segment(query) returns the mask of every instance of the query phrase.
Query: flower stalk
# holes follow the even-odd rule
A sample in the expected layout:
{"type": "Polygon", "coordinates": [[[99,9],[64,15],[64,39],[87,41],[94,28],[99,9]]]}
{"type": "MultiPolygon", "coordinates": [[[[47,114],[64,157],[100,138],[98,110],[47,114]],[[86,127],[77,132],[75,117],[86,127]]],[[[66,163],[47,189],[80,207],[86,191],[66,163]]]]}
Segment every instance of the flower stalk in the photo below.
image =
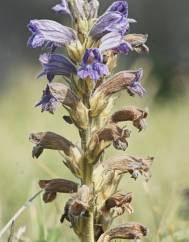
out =
{"type": "Polygon", "coordinates": [[[63,107],[68,111],[68,115],[63,118],[70,125],[75,125],[80,135],[80,146],[76,145],[64,137],[52,132],[43,132],[30,135],[30,139],[35,145],[32,152],[33,158],[37,158],[46,150],[56,150],[61,151],[64,158],[64,163],[78,180],[78,183],[59,178],[48,180],[41,180],[39,184],[44,190],[43,199],[45,203],[54,201],[59,193],[69,193],[72,197],[65,203],[64,212],[61,218],[62,224],[66,219],[82,242],[108,242],[117,238],[134,240],[141,239],[147,235],[147,228],[137,223],[128,223],[111,229],[111,225],[116,218],[127,212],[131,214],[133,210],[131,204],[133,197],[132,193],[118,192],[119,184],[124,174],[130,174],[135,180],[141,174],[148,180],[150,167],[154,157],[138,158],[131,156],[116,157],[109,160],[103,160],[105,151],[112,145],[116,149],[126,152],[129,142],[131,131],[125,128],[122,123],[132,122],[133,126],[140,131],[145,130],[148,111],[132,106],[128,106],[112,114],[114,103],[120,91],[126,90],[129,95],[143,97],[146,93],[141,83],[143,75],[143,69],[121,71],[114,75],[114,70],[118,63],[119,54],[128,54],[134,51],[138,53],[144,53],[149,51],[146,43],[148,35],[128,34],[131,24],[137,21],[128,18],[128,3],[124,0],[115,2],[107,9],[103,15],[98,17],[99,0],[63,0],[52,9],[59,14],[66,14],[70,16],[73,28],[69,28],[54,21],[48,20],[32,20],[28,26],[32,34],[28,42],[31,48],[42,47],[47,48],[47,53],[41,55],[40,60],[43,69],[39,77],[46,76],[48,82],[41,99],[36,106],[41,108],[42,112],[46,111],[52,114],[59,108],[63,107]],[[58,48],[66,48],[67,56],[57,54],[58,48]],[[62,76],[62,82],[53,82],[56,76],[62,76]]]}

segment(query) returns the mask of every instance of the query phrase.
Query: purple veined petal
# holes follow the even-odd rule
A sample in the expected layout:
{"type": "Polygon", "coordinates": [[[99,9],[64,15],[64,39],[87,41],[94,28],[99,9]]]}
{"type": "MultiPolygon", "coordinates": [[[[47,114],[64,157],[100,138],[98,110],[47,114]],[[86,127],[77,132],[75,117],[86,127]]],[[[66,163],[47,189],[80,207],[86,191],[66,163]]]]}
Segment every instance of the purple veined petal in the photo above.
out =
{"type": "Polygon", "coordinates": [[[77,71],[78,76],[82,79],[90,78],[95,81],[99,80],[102,77],[109,74],[108,67],[104,64],[103,63],[103,58],[99,49],[95,48],[93,49],[87,49],[84,55],[80,68],[78,68],[78,73],[77,71]]]}
{"type": "Polygon", "coordinates": [[[67,0],[61,0],[61,3],[60,3],[56,5],[52,8],[55,12],[62,14],[66,14],[71,15],[71,14],[68,4],[67,0]]]}
{"type": "Polygon", "coordinates": [[[128,90],[131,95],[135,95],[136,94],[140,96],[141,97],[142,97],[146,94],[146,90],[144,88],[141,84],[140,82],[143,76],[143,70],[141,67],[139,70],[135,72],[136,77],[133,81],[131,85],[128,88],[128,90]]]}
{"type": "Polygon", "coordinates": [[[42,54],[39,59],[43,67],[43,70],[39,77],[43,75],[47,75],[48,80],[51,81],[53,80],[54,76],[58,75],[62,75],[68,77],[70,77],[70,75],[78,73],[77,72],[77,70],[73,63],[67,58],[63,55],[57,54],[48,54],[44,53],[46,54],[42,54]]]}
{"type": "Polygon", "coordinates": [[[103,60],[102,54],[101,53],[99,49],[97,48],[93,48],[95,49],[86,49],[84,56],[83,55],[82,65],[85,65],[90,64],[96,62],[102,62],[103,60]]]}
{"type": "Polygon", "coordinates": [[[133,50],[133,49],[130,43],[129,43],[125,41],[123,41],[119,46],[113,49],[115,52],[122,54],[127,54],[131,51],[133,50]]]}
{"type": "Polygon", "coordinates": [[[28,45],[33,48],[45,46],[57,47],[61,47],[69,44],[77,39],[75,32],[71,28],[64,26],[57,22],[52,20],[31,20],[28,26],[28,29],[32,32],[32,36],[30,37],[28,41],[28,45]]]}
{"type": "Polygon", "coordinates": [[[126,18],[118,12],[107,12],[99,18],[92,28],[89,34],[93,39],[99,39],[103,37],[105,35],[111,32],[117,32],[123,35],[127,32],[128,28],[128,23],[127,18],[126,18]]]}
{"type": "Polygon", "coordinates": [[[146,90],[144,88],[141,84],[142,83],[138,83],[136,82],[130,87],[128,87],[128,88],[131,93],[131,94],[135,95],[136,94],[140,96],[141,97],[142,97],[146,94],[146,90]]]}
{"type": "Polygon", "coordinates": [[[102,52],[116,48],[120,45],[123,38],[121,34],[116,32],[112,32],[107,34],[101,38],[101,43],[99,48],[101,51],[102,52]]]}
{"type": "Polygon", "coordinates": [[[123,16],[127,18],[128,16],[128,5],[127,1],[123,1],[125,0],[121,1],[117,1],[112,4],[108,9],[107,11],[114,12],[118,12],[122,14],[123,16]]]}
{"type": "Polygon", "coordinates": [[[93,66],[93,70],[96,70],[102,78],[102,76],[110,75],[109,74],[109,72],[108,68],[105,64],[99,63],[94,63],[93,66]]]}
{"type": "Polygon", "coordinates": [[[59,105],[60,103],[58,101],[51,93],[48,84],[46,88],[43,92],[43,94],[40,101],[34,106],[37,107],[41,107],[41,112],[42,112],[46,111],[52,113],[50,114],[54,114],[54,112],[59,105]]]}

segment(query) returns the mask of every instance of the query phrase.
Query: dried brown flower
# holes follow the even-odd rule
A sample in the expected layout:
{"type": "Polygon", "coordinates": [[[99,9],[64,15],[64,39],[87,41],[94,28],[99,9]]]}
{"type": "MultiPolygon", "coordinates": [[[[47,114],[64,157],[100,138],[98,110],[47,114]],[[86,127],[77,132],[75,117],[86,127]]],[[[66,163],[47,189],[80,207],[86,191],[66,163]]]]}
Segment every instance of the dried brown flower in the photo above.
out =
{"type": "Polygon", "coordinates": [[[132,121],[134,126],[135,127],[140,131],[142,131],[146,126],[145,118],[146,119],[148,115],[148,110],[144,110],[144,111],[140,109],[133,106],[128,106],[123,109],[116,112],[112,115],[109,122],[112,123],[116,123],[126,121],[132,121]]]}
{"type": "Polygon", "coordinates": [[[151,166],[154,159],[153,157],[141,158],[137,158],[125,156],[121,156],[123,157],[118,157],[110,159],[111,160],[104,161],[100,164],[97,165],[94,171],[94,175],[95,189],[101,193],[103,197],[99,198],[99,203],[101,203],[103,199],[108,197],[116,191],[117,187],[118,186],[123,174],[128,173],[130,173],[132,178],[137,179],[137,178],[140,174],[144,176],[146,180],[148,180],[150,176],[149,171],[151,166]]]}
{"type": "Polygon", "coordinates": [[[147,42],[148,36],[147,34],[129,34],[125,36],[125,41],[131,44],[131,45],[136,52],[140,54],[141,53],[147,53],[149,52],[149,48],[148,47],[145,43],[147,42]]]}
{"type": "Polygon", "coordinates": [[[116,193],[113,195],[105,201],[105,203],[101,210],[104,215],[106,216],[107,213],[111,213],[112,211],[110,210],[113,210],[113,212],[112,216],[115,217],[122,215],[126,210],[130,215],[133,211],[133,210],[130,204],[131,204],[132,198],[132,193],[123,194],[121,193],[116,193]]]}
{"type": "Polygon", "coordinates": [[[30,134],[29,139],[32,142],[36,144],[37,145],[33,148],[32,155],[33,157],[37,158],[40,156],[44,149],[61,150],[68,156],[70,155],[70,152],[71,148],[76,148],[72,143],[65,138],[59,135],[52,132],[41,132],[33,134],[35,133],[30,134]]]}
{"type": "Polygon", "coordinates": [[[67,108],[70,114],[71,118],[78,127],[81,128],[86,129],[88,124],[88,110],[79,98],[74,93],[71,89],[62,83],[50,83],[49,85],[50,91],[52,94],[61,104],[67,108]]]}
{"type": "Polygon", "coordinates": [[[47,203],[53,201],[56,197],[57,193],[73,193],[77,192],[78,186],[76,183],[68,180],[62,179],[53,179],[51,180],[40,180],[39,182],[39,186],[44,189],[43,199],[45,203],[47,203]]]}
{"type": "Polygon", "coordinates": [[[142,225],[138,223],[129,223],[125,225],[124,225],[111,229],[103,234],[99,239],[98,242],[109,242],[114,239],[127,239],[131,240],[136,239],[140,239],[147,235],[148,231],[147,228],[142,225]]]}
{"type": "Polygon", "coordinates": [[[106,148],[112,144],[113,142],[113,146],[117,149],[126,151],[125,150],[127,149],[128,145],[127,138],[131,137],[130,136],[130,131],[127,129],[122,129],[118,126],[115,124],[109,124],[108,126],[94,133],[89,143],[87,152],[87,156],[91,162],[92,163],[96,162],[101,154],[104,150],[106,148]]]}

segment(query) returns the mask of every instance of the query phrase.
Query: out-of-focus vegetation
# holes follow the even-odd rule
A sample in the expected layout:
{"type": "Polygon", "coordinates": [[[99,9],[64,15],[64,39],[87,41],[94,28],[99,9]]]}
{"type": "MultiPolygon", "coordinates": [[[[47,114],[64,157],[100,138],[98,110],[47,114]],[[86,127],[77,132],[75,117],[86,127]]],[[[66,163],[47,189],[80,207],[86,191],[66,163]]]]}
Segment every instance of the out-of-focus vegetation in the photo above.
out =
{"type": "MultiPolygon", "coordinates": [[[[140,58],[135,66],[143,66],[145,70],[144,84],[148,91],[148,95],[143,98],[130,98],[124,91],[121,95],[121,101],[117,103],[116,108],[134,104],[140,107],[149,107],[150,113],[148,120],[148,128],[143,132],[138,134],[134,128],[130,139],[127,154],[141,156],[152,155],[156,157],[152,170],[152,178],[146,185],[142,177],[136,181],[130,179],[129,175],[125,176],[121,184],[120,190],[134,193],[133,205],[134,209],[134,215],[124,215],[119,220],[119,224],[128,221],[138,221],[150,228],[149,237],[144,241],[163,242],[189,242],[189,215],[188,211],[189,199],[182,192],[189,186],[188,167],[188,145],[189,131],[188,127],[189,119],[188,105],[189,93],[186,86],[186,95],[178,95],[174,100],[161,102],[154,98],[159,89],[158,82],[151,71],[152,65],[140,58]]],[[[38,72],[26,67],[10,76],[11,87],[1,92],[0,99],[0,108],[1,112],[0,125],[1,140],[0,151],[1,168],[0,173],[0,228],[4,225],[13,214],[23,205],[26,200],[39,190],[38,179],[58,178],[59,177],[68,178],[72,177],[67,168],[63,165],[61,156],[56,151],[47,151],[37,160],[33,160],[31,156],[32,145],[28,140],[29,133],[35,131],[53,131],[61,134],[76,143],[78,135],[72,125],[65,124],[62,117],[65,112],[62,108],[54,116],[47,113],[41,114],[39,109],[34,108],[46,83],[46,79],[36,80],[34,74],[38,72]]],[[[55,203],[44,205],[40,198],[36,199],[33,204],[20,218],[16,223],[15,232],[21,227],[26,225],[26,230],[21,241],[31,242],[58,242],[65,238],[66,241],[77,241],[66,221],[62,226],[59,222],[68,195],[59,195],[55,203]]],[[[108,156],[116,155],[116,150],[109,148],[108,156]]],[[[10,231],[7,232],[2,241],[6,241],[10,231]]]]}

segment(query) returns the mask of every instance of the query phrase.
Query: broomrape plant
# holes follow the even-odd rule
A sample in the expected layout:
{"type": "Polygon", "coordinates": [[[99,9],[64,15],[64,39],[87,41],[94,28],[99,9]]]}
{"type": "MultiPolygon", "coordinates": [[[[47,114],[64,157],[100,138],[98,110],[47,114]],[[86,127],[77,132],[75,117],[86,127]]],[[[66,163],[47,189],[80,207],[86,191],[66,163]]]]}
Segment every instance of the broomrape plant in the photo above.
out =
{"type": "Polygon", "coordinates": [[[130,174],[135,179],[141,174],[148,180],[150,167],[154,157],[140,158],[125,155],[107,160],[103,160],[104,151],[111,145],[116,149],[124,151],[128,148],[128,140],[132,132],[122,126],[121,122],[132,122],[133,126],[140,131],[144,130],[148,111],[132,106],[128,106],[112,114],[111,113],[115,100],[120,91],[125,90],[132,96],[138,95],[142,97],[146,92],[140,82],[143,75],[143,69],[127,70],[114,74],[114,70],[117,65],[119,54],[128,54],[132,52],[142,53],[150,51],[146,45],[147,35],[139,34],[129,34],[130,26],[136,20],[128,18],[128,3],[124,1],[116,1],[106,10],[104,14],[98,17],[99,2],[95,0],[62,0],[60,4],[52,8],[56,13],[69,15],[72,23],[72,28],[63,25],[55,21],[49,20],[31,20],[28,27],[32,34],[28,41],[28,45],[33,48],[41,47],[48,50],[40,56],[39,60],[42,66],[42,70],[39,76],[47,76],[48,82],[40,101],[35,105],[41,108],[42,112],[47,111],[53,115],[57,108],[63,106],[69,114],[64,117],[65,122],[75,125],[80,135],[81,145],[76,145],[67,139],[57,134],[50,132],[34,133],[30,135],[30,139],[35,145],[32,152],[33,158],[38,158],[45,149],[59,150],[64,157],[64,163],[78,179],[78,183],[63,179],[41,180],[38,185],[44,190],[43,199],[45,203],[52,202],[56,197],[58,193],[70,193],[71,195],[64,208],[64,213],[61,218],[62,223],[66,220],[70,223],[73,230],[82,242],[107,242],[118,238],[122,239],[139,240],[147,235],[147,228],[138,223],[127,223],[111,229],[109,228],[114,220],[125,212],[131,214],[133,210],[131,205],[132,199],[132,193],[124,193],[118,192],[118,186],[124,174],[130,174]],[[58,48],[65,48],[68,57],[58,53],[58,48]],[[56,75],[62,76],[62,82],[52,82],[56,75]]]}

